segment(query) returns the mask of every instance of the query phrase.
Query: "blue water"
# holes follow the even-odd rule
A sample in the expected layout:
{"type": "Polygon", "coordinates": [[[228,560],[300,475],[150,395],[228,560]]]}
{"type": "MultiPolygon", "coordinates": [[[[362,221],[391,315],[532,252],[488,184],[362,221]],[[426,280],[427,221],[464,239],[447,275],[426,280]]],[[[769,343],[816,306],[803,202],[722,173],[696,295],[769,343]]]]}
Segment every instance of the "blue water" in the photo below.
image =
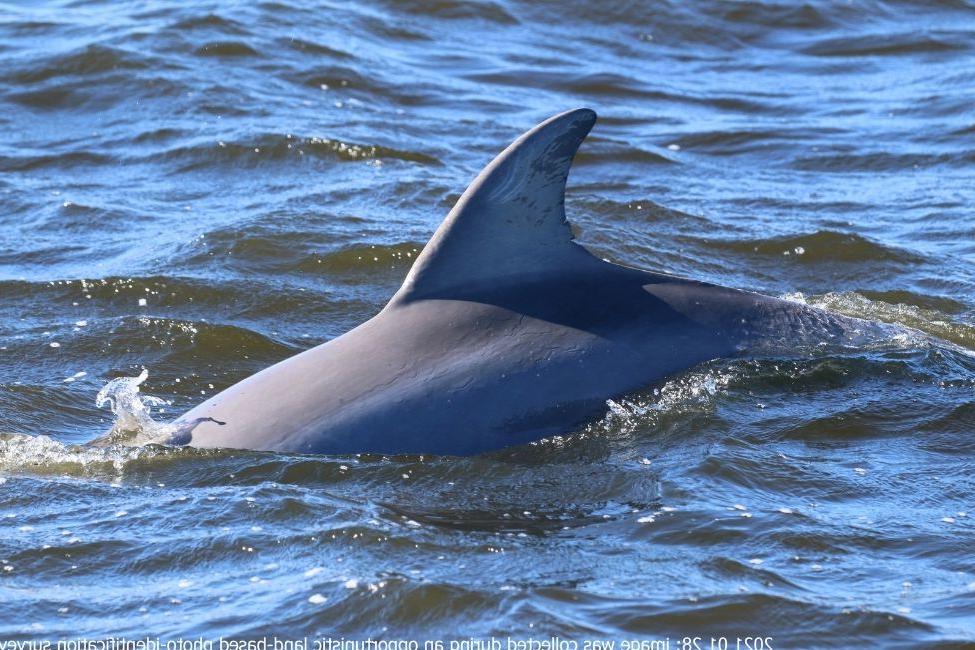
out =
{"type": "Polygon", "coordinates": [[[167,638],[276,635],[411,638],[496,635],[663,639],[772,636],[776,647],[871,646],[940,647],[975,643],[975,189],[975,5],[969,2],[740,2],[580,3],[420,1],[316,4],[284,3],[43,2],[0,6],[0,640],[152,635],[167,638]],[[612,261],[781,296],[900,327],[889,342],[840,354],[715,361],[607,407],[607,417],[555,440],[474,459],[339,457],[89,446],[116,421],[141,427],[164,421],[276,360],[339,335],[377,312],[399,285],[424,243],[475,174],[518,134],[553,113],[589,105],[601,115],[568,180],[567,212],[582,244],[612,261]],[[138,376],[149,375],[118,415],[95,405],[96,394],[113,378],[138,376]],[[138,413],[139,394],[165,400],[138,413]]]}

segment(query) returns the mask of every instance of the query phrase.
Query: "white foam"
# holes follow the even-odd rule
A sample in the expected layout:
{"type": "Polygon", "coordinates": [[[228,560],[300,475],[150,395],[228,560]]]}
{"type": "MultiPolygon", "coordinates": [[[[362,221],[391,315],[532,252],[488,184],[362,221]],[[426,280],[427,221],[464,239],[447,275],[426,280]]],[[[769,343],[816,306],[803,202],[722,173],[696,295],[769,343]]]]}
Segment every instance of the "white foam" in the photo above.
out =
{"type": "MultiPolygon", "coordinates": [[[[599,425],[605,430],[628,433],[640,426],[655,424],[658,419],[668,414],[676,415],[698,411],[708,411],[713,408],[716,396],[729,385],[735,376],[732,371],[727,369],[708,369],[687,373],[670,380],[654,390],[651,396],[615,400],[611,399],[606,401],[608,411],[599,425]]],[[[650,459],[643,459],[640,464],[650,464],[650,459]]]]}
{"type": "Polygon", "coordinates": [[[126,463],[140,457],[144,452],[138,448],[96,448],[64,444],[48,436],[9,435],[0,437],[0,468],[7,469],[30,468],[35,470],[47,466],[64,470],[64,465],[77,465],[83,472],[93,468],[108,469],[118,473],[122,472],[126,463]]]}

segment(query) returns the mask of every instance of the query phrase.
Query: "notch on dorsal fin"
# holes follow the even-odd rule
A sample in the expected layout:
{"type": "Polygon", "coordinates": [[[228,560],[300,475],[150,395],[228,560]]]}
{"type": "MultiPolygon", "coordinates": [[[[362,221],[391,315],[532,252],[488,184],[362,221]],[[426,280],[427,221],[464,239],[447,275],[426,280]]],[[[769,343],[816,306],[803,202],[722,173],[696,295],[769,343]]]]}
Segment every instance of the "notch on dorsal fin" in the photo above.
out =
{"type": "Polygon", "coordinates": [[[538,273],[558,273],[596,260],[586,250],[572,241],[572,234],[564,213],[564,190],[574,154],[596,121],[596,113],[588,109],[576,109],[552,117],[522,135],[493,160],[468,187],[421,253],[394,300],[405,301],[421,298],[449,297],[460,288],[463,294],[477,286],[505,282],[517,282],[519,278],[538,273]]]}

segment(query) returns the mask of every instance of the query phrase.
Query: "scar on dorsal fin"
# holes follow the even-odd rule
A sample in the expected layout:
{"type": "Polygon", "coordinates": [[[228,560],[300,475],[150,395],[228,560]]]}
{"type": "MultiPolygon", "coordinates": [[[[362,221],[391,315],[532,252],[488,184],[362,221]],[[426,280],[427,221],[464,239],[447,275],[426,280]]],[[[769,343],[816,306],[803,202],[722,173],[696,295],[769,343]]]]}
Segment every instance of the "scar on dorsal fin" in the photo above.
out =
{"type": "Polygon", "coordinates": [[[565,272],[575,266],[592,263],[596,259],[575,242],[564,212],[564,190],[574,155],[596,121],[595,111],[583,108],[556,115],[523,134],[495,158],[468,187],[420,254],[401,288],[394,298],[394,302],[437,297],[450,298],[452,291],[469,290],[474,286],[516,281],[532,274],[565,272]]]}

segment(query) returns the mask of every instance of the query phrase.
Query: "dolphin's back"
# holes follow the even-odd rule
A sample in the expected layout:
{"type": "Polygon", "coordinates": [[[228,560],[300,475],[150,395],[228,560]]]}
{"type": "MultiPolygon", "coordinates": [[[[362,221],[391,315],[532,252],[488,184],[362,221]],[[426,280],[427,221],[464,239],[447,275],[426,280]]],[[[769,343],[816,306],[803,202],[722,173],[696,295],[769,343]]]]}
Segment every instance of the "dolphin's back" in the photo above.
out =
{"type": "Polygon", "coordinates": [[[640,388],[706,360],[737,353],[760,340],[793,340],[798,333],[829,337],[844,333],[843,321],[796,304],[761,295],[616,265],[599,259],[575,242],[564,212],[564,190],[574,154],[596,120],[593,111],[581,109],[555,116],[526,133],[499,155],[471,184],[421,253],[399,291],[378,315],[343,336],[283,361],[219,393],[178,419],[176,440],[206,447],[233,447],[318,453],[351,452],[469,454],[522,443],[565,431],[604,412],[606,400],[640,388]]]}

